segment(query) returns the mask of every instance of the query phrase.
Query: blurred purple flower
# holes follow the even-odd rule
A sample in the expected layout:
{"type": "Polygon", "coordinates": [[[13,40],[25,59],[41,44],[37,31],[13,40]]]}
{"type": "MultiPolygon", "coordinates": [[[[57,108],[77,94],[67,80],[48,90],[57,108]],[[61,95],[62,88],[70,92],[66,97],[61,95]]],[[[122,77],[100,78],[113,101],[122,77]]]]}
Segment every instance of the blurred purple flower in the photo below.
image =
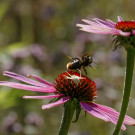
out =
{"type": "MultiPolygon", "coordinates": [[[[2,86],[6,86],[15,88],[20,89],[32,91],[49,93],[51,95],[43,96],[25,96],[22,98],[39,99],[44,99],[53,98],[53,102],[50,103],[42,106],[42,109],[48,109],[53,107],[58,106],[67,102],[70,100],[73,101],[73,100],[77,101],[78,105],[80,106],[90,114],[107,122],[108,121],[112,122],[112,123],[116,124],[119,116],[119,113],[115,110],[109,107],[98,104],[94,102],[94,100],[97,96],[97,89],[94,81],[93,81],[85,76],[81,75],[78,73],[72,71],[68,72],[61,73],[55,80],[53,84],[50,83],[38,77],[33,75],[28,75],[30,76],[26,77],[10,72],[6,71],[5,70],[4,75],[11,77],[24,82],[30,84],[30,85],[13,82],[0,81],[0,85],[2,86]],[[36,79],[38,81],[33,80],[27,77],[29,77],[36,79]],[[55,94],[52,94],[50,93],[54,93],[55,94]]],[[[135,125],[135,120],[132,118],[126,115],[123,124],[121,128],[126,131],[126,128],[124,124],[129,125],[135,125]]]]}
{"type": "Polygon", "coordinates": [[[39,126],[43,125],[43,118],[39,116],[39,115],[34,112],[31,112],[26,116],[25,121],[28,125],[29,124],[37,126],[39,126]]]}
{"type": "Polygon", "coordinates": [[[4,119],[2,122],[2,126],[3,130],[9,133],[10,134],[13,132],[20,133],[23,129],[21,124],[17,122],[18,117],[16,113],[14,112],[10,112],[8,116],[5,118],[4,119]]]}
{"type": "Polygon", "coordinates": [[[27,47],[21,48],[23,49],[18,50],[11,54],[14,58],[25,58],[31,55],[32,55],[36,58],[41,61],[47,60],[48,59],[48,55],[45,47],[38,44],[33,44],[27,47]]]}

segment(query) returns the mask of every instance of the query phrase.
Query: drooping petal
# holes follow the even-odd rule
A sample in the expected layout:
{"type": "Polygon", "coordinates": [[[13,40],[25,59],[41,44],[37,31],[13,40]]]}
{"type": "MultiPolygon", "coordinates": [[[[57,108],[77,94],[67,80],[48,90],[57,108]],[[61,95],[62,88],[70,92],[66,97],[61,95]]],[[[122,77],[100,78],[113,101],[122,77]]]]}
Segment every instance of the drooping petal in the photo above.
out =
{"type": "Polygon", "coordinates": [[[121,30],[120,35],[125,36],[127,37],[131,35],[131,33],[129,32],[122,32],[121,30]]]}
{"type": "MultiPolygon", "coordinates": [[[[63,98],[62,98],[59,100],[53,103],[52,103],[45,105],[42,106],[42,109],[48,109],[53,107],[58,106],[65,103],[71,99],[69,97],[65,97],[63,98]]],[[[69,111],[70,111],[70,110],[69,109],[69,111]]]]}
{"type": "Polygon", "coordinates": [[[124,119],[124,124],[129,125],[135,126],[135,119],[132,118],[126,115],[124,119]]]}
{"type": "Polygon", "coordinates": [[[81,107],[86,110],[86,111],[92,115],[101,119],[102,119],[107,122],[108,120],[109,122],[109,120],[106,115],[102,113],[98,110],[92,106],[84,102],[80,102],[81,107]]]}
{"type": "Polygon", "coordinates": [[[28,77],[32,77],[33,78],[46,85],[53,86],[52,84],[45,80],[44,80],[41,78],[37,76],[33,75],[28,75],[28,77]]]}
{"type": "Polygon", "coordinates": [[[135,30],[133,30],[133,34],[135,37],[135,30]]]}
{"type": "Polygon", "coordinates": [[[45,87],[48,86],[43,83],[38,82],[23,76],[12,72],[6,71],[4,71],[3,75],[16,79],[27,83],[32,85],[37,86],[45,87]]]}
{"type": "MultiPolygon", "coordinates": [[[[110,122],[114,123],[116,125],[118,120],[119,114],[117,111],[109,107],[97,104],[93,103],[95,106],[96,104],[96,106],[100,111],[101,112],[107,115],[108,118],[110,122]]],[[[123,122],[121,129],[124,130],[126,130],[126,128],[124,124],[126,123],[123,122]]]]}
{"type": "MultiPolygon", "coordinates": [[[[119,113],[115,110],[109,107],[101,105],[94,103],[88,103],[82,102],[80,103],[82,107],[83,108],[90,114],[94,116],[104,120],[106,121],[110,121],[116,125],[119,115],[119,113]]],[[[132,118],[128,116],[125,116],[125,118],[121,128],[124,130],[126,130],[126,128],[124,124],[131,125],[135,125],[135,120],[132,118]]]]}
{"type": "Polygon", "coordinates": [[[63,96],[65,94],[58,94],[56,95],[43,96],[23,96],[23,98],[28,99],[42,99],[55,98],[63,96]]]}
{"type": "Polygon", "coordinates": [[[118,17],[118,22],[124,21],[123,20],[119,15],[118,17]]]}
{"type": "Polygon", "coordinates": [[[17,83],[12,82],[0,81],[0,85],[2,86],[6,86],[19,89],[27,90],[32,91],[43,92],[52,93],[56,92],[56,89],[55,88],[50,86],[46,87],[39,87],[27,85],[23,84],[17,83]]]}
{"type": "MultiPolygon", "coordinates": [[[[118,112],[112,108],[105,106],[97,104],[95,104],[99,106],[98,107],[104,111],[109,113],[110,114],[114,116],[116,116],[116,118],[119,117],[119,112],[118,112]]],[[[123,123],[127,125],[135,125],[135,119],[132,118],[126,115],[125,116],[123,123]]]]}

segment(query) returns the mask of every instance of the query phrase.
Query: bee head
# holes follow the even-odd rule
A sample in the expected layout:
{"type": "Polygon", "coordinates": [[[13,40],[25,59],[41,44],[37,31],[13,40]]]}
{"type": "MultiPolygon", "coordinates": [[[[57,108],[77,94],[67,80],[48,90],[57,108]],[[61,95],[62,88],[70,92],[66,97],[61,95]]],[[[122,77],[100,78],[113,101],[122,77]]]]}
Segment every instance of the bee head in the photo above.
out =
{"type": "Polygon", "coordinates": [[[91,55],[86,56],[83,60],[85,63],[92,63],[93,62],[93,58],[92,57],[94,56],[91,55]]]}
{"type": "Polygon", "coordinates": [[[89,63],[90,62],[94,61],[93,60],[93,54],[92,56],[88,56],[89,63]]]}

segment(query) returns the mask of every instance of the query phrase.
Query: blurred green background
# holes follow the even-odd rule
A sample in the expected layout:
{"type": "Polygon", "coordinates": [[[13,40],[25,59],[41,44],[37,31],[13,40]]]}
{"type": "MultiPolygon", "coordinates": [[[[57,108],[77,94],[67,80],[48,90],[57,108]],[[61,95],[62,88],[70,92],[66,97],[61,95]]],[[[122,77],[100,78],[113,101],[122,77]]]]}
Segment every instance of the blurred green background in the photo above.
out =
{"type": "MultiPolygon", "coordinates": [[[[125,68],[125,61],[126,53],[124,48],[119,48],[115,51],[113,51],[112,43],[113,37],[105,35],[92,34],[80,31],[76,26],[77,23],[81,23],[81,19],[85,18],[90,19],[97,17],[103,19],[110,19],[117,22],[117,16],[121,16],[126,20],[135,20],[135,0],[114,0],[110,1],[106,0],[0,0],[0,80],[5,80],[12,81],[12,79],[7,77],[2,76],[3,71],[8,70],[24,75],[31,74],[37,75],[51,82],[52,82],[57,75],[66,70],[66,64],[71,60],[66,56],[81,57],[82,54],[86,52],[94,52],[93,60],[97,63],[92,65],[97,69],[87,68],[88,76],[94,80],[97,83],[98,93],[97,103],[112,107],[119,112],[120,108],[122,97],[122,92],[125,68]]],[[[41,105],[49,103],[49,100],[28,100],[22,99],[22,95],[35,95],[38,93],[14,89],[6,87],[0,87],[0,135],[57,135],[62,114],[63,114],[63,107],[61,106],[47,110],[41,110],[41,105]]],[[[72,123],[69,131],[69,135],[111,135],[115,126],[111,123],[107,123],[88,114],[85,118],[84,110],[82,110],[79,120],[75,123],[72,123]]],[[[135,83],[133,83],[131,96],[127,114],[135,119],[135,83]]],[[[135,131],[135,127],[127,126],[127,130],[125,132],[121,131],[120,135],[133,135],[135,131]]],[[[134,76],[133,82],[135,81],[135,77],[134,76]]]]}

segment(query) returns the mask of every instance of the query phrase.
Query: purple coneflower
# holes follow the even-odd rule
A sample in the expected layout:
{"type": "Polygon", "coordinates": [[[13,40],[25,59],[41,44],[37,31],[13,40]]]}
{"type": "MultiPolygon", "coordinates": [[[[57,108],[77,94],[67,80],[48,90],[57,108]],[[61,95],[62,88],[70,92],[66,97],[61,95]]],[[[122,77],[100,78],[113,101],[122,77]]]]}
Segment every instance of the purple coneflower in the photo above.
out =
{"type": "MultiPolygon", "coordinates": [[[[5,75],[10,77],[24,82],[29,84],[30,85],[13,82],[1,81],[0,80],[0,85],[2,86],[6,86],[14,88],[32,91],[49,93],[51,95],[43,96],[24,96],[23,98],[28,99],[26,98],[35,99],[44,99],[53,98],[53,100],[51,103],[42,106],[42,109],[48,109],[53,107],[58,106],[67,102],[72,101],[78,104],[86,111],[90,114],[107,122],[109,121],[115,124],[116,124],[119,116],[119,113],[115,110],[109,107],[105,106],[95,103],[95,100],[94,100],[97,96],[97,89],[94,81],[93,81],[85,76],[81,75],[78,73],[72,71],[68,72],[61,73],[55,80],[52,84],[38,77],[33,75],[29,75],[29,77],[36,79],[34,80],[11,72],[5,71],[4,74],[5,75]]],[[[129,116],[125,116],[125,118],[122,127],[123,130],[127,130],[124,124],[131,125],[135,125],[135,120],[129,116]]]]}
{"type": "Polygon", "coordinates": [[[135,47],[135,21],[124,21],[119,15],[118,18],[118,22],[116,23],[108,19],[105,20],[107,21],[102,20],[98,18],[93,18],[94,21],[91,21],[83,19],[81,20],[87,24],[77,24],[78,27],[80,27],[80,30],[92,33],[103,34],[107,34],[115,36],[114,43],[115,41],[115,43],[114,47],[117,48],[117,46],[123,46],[128,47],[129,45],[129,44],[134,47],[135,47]]]}
{"type": "Polygon", "coordinates": [[[86,23],[87,23],[87,25],[85,24],[78,24],[76,25],[82,28],[79,30],[81,30],[93,33],[104,34],[116,35],[129,36],[133,34],[134,36],[135,34],[135,21],[123,21],[123,20],[119,15],[118,17],[118,22],[116,23],[108,19],[105,20],[107,21],[100,20],[102,19],[95,18],[93,19],[95,22],[83,19],[82,21],[86,23]]]}

